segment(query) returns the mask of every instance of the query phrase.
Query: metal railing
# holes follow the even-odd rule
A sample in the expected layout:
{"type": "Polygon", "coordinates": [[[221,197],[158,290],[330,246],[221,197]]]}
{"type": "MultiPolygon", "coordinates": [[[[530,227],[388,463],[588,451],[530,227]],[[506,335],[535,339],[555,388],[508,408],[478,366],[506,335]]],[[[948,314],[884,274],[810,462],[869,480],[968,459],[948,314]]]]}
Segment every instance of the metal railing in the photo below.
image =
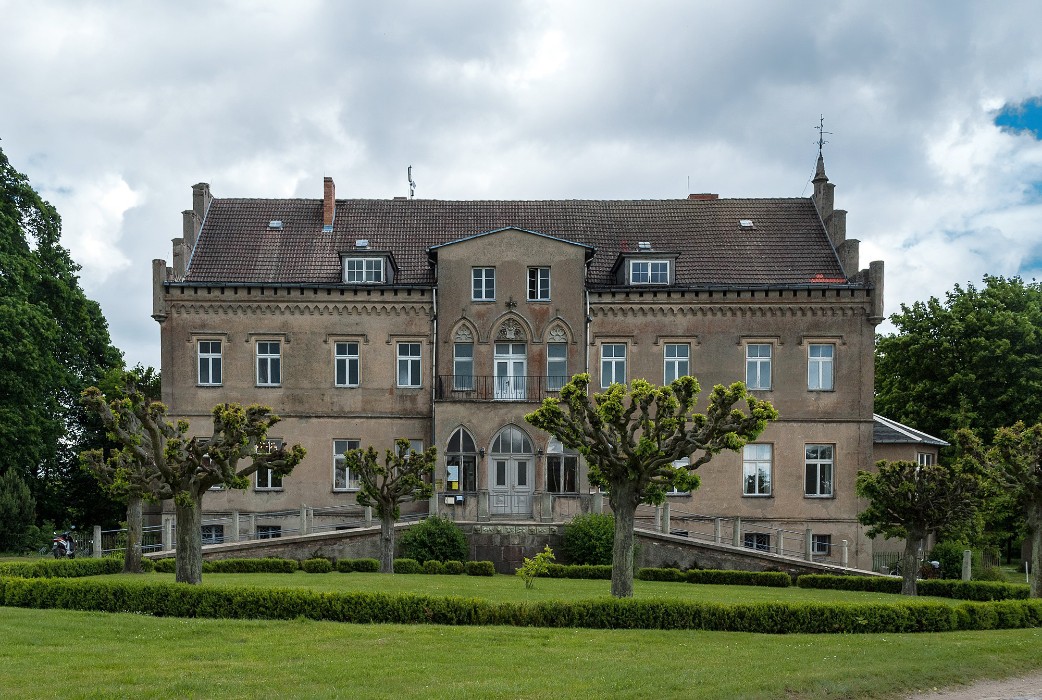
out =
{"type": "Polygon", "coordinates": [[[438,375],[435,384],[435,399],[441,401],[497,401],[540,402],[548,396],[555,396],[570,378],[563,376],[528,375],[491,376],[438,375]]]}

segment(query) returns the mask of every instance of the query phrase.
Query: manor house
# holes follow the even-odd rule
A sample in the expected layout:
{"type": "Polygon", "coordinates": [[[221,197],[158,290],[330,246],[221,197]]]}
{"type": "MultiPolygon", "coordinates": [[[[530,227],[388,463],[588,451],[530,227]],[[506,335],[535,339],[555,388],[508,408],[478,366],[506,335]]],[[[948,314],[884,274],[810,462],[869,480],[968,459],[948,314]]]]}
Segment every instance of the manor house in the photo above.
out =
{"type": "Polygon", "coordinates": [[[193,187],[193,207],[183,213],[183,236],[174,240],[172,262],[153,260],[154,317],[162,328],[163,399],[173,417],[187,418],[198,435],[210,434],[210,408],[225,401],[268,404],[282,418],[271,439],[305,445],[308,458],[285,478],[259,472],[248,490],[214,491],[203,502],[207,513],[252,512],[254,536],[279,535],[278,513],[297,514],[303,505],[328,512],[355,504],[358,481],[339,456],[349,448],[372,445],[382,451],[403,437],[417,447],[437,446],[436,495],[426,507],[458,520],[562,521],[587,508],[592,494],[583,459],[522,419],[577,372],[590,372],[594,388],[642,377],[659,384],[693,374],[705,389],[740,380],[781,412],[757,442],[736,453],[723,453],[699,470],[701,489],[668,496],[674,512],[741,518],[758,526],[741,540],[746,546],[771,549],[773,532],[813,530],[813,553],[828,558],[839,540],[850,542],[850,565],[870,566],[871,544],[856,521],[855,473],[873,465],[873,347],[875,327],[883,318],[883,262],[860,269],[858,241],[846,237],[845,211],[834,208],[834,190],[819,156],[812,198],[722,198],[713,193],[659,200],[446,201],[415,198],[338,199],[330,177],[319,199],[218,198],[204,182],[193,187]]]}

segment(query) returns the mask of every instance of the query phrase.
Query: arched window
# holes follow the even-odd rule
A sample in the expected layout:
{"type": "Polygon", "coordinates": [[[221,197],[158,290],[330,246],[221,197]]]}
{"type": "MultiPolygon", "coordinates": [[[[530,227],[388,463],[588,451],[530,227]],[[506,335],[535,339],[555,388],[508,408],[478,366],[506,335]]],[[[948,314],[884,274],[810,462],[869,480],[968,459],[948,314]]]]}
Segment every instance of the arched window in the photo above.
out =
{"type": "Polygon", "coordinates": [[[545,461],[546,469],[546,491],[552,493],[578,493],[578,451],[564,448],[561,442],[552,437],[547,444],[545,461]]]}
{"type": "Polygon", "coordinates": [[[477,492],[476,475],[476,467],[477,457],[474,439],[466,429],[460,427],[450,435],[446,452],[447,477],[446,486],[448,491],[477,492]]]}
{"type": "Polygon", "coordinates": [[[493,442],[491,450],[493,454],[518,454],[529,455],[533,454],[532,444],[527,435],[519,429],[513,426],[507,426],[500,431],[493,442]]]}

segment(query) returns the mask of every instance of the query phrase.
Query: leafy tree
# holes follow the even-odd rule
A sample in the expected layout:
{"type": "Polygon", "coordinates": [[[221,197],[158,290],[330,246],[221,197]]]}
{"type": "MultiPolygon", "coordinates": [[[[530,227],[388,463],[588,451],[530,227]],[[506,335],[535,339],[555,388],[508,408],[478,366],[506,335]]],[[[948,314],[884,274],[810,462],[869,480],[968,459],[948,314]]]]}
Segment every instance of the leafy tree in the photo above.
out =
{"type": "Polygon", "coordinates": [[[305,456],[304,447],[295,444],[291,449],[265,442],[268,429],[280,420],[268,407],[256,405],[246,406],[227,403],[213,407],[213,437],[188,437],[189,423],[182,419],[175,425],[165,418],[167,407],[160,402],[148,400],[140,390],[128,388],[123,397],[108,401],[99,389],[91,387],[83,393],[83,402],[99,416],[114,440],[123,446],[114,467],[127,469],[132,459],[140,469],[151,470],[154,481],[162,483],[173,497],[177,524],[176,582],[201,583],[202,569],[201,513],[203,496],[212,486],[223,485],[234,488],[247,488],[248,476],[260,469],[270,469],[277,475],[288,475],[305,456]],[[246,466],[238,466],[242,460],[248,460],[246,466]]]}
{"type": "Polygon", "coordinates": [[[28,488],[16,471],[10,470],[0,476],[0,552],[13,552],[20,553],[27,548],[27,540],[35,518],[35,502],[28,488]]]}
{"type": "Polygon", "coordinates": [[[90,430],[86,415],[76,400],[81,390],[99,381],[106,371],[123,363],[119,352],[111,345],[106,322],[97,303],[85,297],[77,277],[79,267],[60,244],[61,220],[55,209],[38,195],[25,176],[15,170],[0,149],[0,445],[0,474],[14,468],[28,485],[37,503],[38,518],[61,521],[103,518],[109,503],[89,480],[82,480],[77,464],[77,452],[100,443],[101,433],[90,430]]]}
{"type": "Polygon", "coordinates": [[[987,443],[998,428],[1023,420],[1030,423],[1042,420],[1042,286],[1036,282],[1026,283],[1019,277],[984,276],[984,287],[956,285],[943,302],[936,298],[901,306],[901,311],[889,317],[898,332],[876,339],[875,411],[952,442],[958,428],[971,428],[987,443]]]}
{"type": "Polygon", "coordinates": [[[526,416],[526,421],[559,439],[566,447],[577,450],[588,460],[590,482],[606,488],[615,518],[611,591],[616,598],[633,596],[633,531],[635,510],[640,503],[661,503],[669,489],[694,490],[700,481],[692,472],[723,450],[736,450],[757,437],[778,414],[770,403],[748,395],[743,383],[733,383],[730,387],[714,386],[705,415],[693,412],[701,388],[693,377],[682,377],[661,388],[638,378],[628,388],[618,383],[589,398],[589,374],[578,374],[560,390],[560,398],[547,398],[538,410],[526,416]],[[676,468],[673,462],[689,457],[689,466],[676,468]],[[733,407],[744,400],[749,414],[733,407]]]}
{"type": "Polygon", "coordinates": [[[398,543],[401,556],[423,562],[432,560],[444,563],[450,561],[465,561],[469,559],[469,547],[465,534],[457,524],[448,518],[434,516],[425,519],[419,523],[407,529],[400,537],[398,543]]]}
{"type": "Polygon", "coordinates": [[[992,445],[988,447],[970,430],[961,430],[956,437],[960,448],[975,462],[986,467],[990,476],[1002,489],[1006,490],[1023,514],[1032,540],[1031,555],[1030,596],[1042,598],[1042,501],[1042,422],[1028,427],[1019,421],[1011,427],[1003,427],[996,431],[992,445]]]}
{"type": "Polygon", "coordinates": [[[377,451],[371,446],[365,450],[355,449],[345,453],[346,466],[353,472],[358,474],[360,490],[357,495],[357,501],[360,505],[374,508],[381,521],[381,572],[394,573],[394,525],[400,516],[400,503],[430,498],[433,490],[428,478],[433,474],[437,450],[433,446],[421,453],[411,449],[408,440],[398,439],[395,443],[395,450],[386,450],[383,465],[379,464],[377,451]]]}
{"type": "Polygon", "coordinates": [[[983,485],[980,475],[972,469],[943,464],[923,465],[907,461],[879,461],[876,472],[859,471],[855,487],[857,495],[869,501],[868,508],[858,515],[859,522],[870,527],[867,533],[871,538],[880,535],[886,538],[898,537],[906,539],[901,568],[903,580],[902,594],[916,595],[916,581],[919,565],[919,552],[923,550],[928,535],[942,528],[954,529],[971,521],[980,505],[983,485]]]}

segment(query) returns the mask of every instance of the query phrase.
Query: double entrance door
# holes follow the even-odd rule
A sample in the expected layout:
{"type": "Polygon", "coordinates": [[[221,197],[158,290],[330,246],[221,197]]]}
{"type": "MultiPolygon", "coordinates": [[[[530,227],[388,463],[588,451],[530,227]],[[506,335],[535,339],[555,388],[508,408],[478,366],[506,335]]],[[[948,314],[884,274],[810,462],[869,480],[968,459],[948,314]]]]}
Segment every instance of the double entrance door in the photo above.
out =
{"type": "Polygon", "coordinates": [[[493,455],[491,459],[490,500],[490,515],[516,515],[530,517],[532,512],[533,476],[533,460],[530,456],[493,455]]]}
{"type": "Polygon", "coordinates": [[[498,400],[525,400],[527,391],[527,358],[526,345],[522,343],[496,343],[494,356],[495,378],[494,397],[498,400]]]}

